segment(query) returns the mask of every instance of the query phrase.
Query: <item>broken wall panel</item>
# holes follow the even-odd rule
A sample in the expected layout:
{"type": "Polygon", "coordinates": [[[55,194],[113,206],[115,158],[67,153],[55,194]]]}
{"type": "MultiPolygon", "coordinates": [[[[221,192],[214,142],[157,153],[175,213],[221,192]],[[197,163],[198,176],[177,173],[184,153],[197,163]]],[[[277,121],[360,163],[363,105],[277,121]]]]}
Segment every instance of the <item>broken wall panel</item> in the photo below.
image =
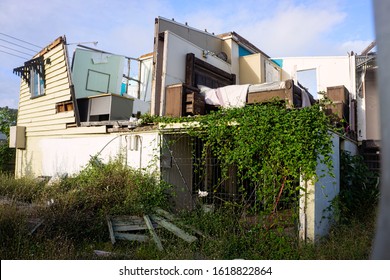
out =
{"type": "Polygon", "coordinates": [[[198,58],[217,68],[230,74],[232,73],[230,64],[212,55],[203,58],[203,50],[199,47],[169,31],[164,32],[164,56],[159,58],[157,61],[156,69],[158,69],[160,64],[162,65],[161,74],[161,92],[154,91],[156,87],[153,88],[152,109],[154,104],[160,108],[151,114],[157,112],[161,115],[165,115],[166,101],[166,87],[173,84],[184,83],[186,79],[186,55],[189,53],[193,53],[198,58]]]}
{"type": "Polygon", "coordinates": [[[184,39],[198,46],[203,49],[211,51],[217,54],[222,51],[222,40],[216,36],[207,32],[195,29],[185,24],[182,24],[162,17],[158,17],[155,21],[156,29],[155,33],[159,34],[168,30],[174,33],[184,39]]]}
{"type": "Polygon", "coordinates": [[[121,94],[125,58],[122,56],[104,53],[81,49],[75,49],[74,58],[72,68],[72,75],[75,91],[76,98],[82,98],[104,93],[121,94]]]}
{"type": "Polygon", "coordinates": [[[20,91],[20,98],[18,112],[18,126],[26,126],[26,136],[29,137],[48,129],[54,131],[56,127],[63,126],[75,123],[75,115],[73,110],[66,114],[58,114],[56,107],[56,103],[67,102],[71,102],[72,100],[70,79],[67,64],[68,59],[66,49],[66,43],[65,38],[61,38],[52,43],[46,52],[42,52],[41,61],[44,61],[45,75],[45,90],[43,95],[33,98],[29,87],[26,82],[22,80],[20,91]]]}

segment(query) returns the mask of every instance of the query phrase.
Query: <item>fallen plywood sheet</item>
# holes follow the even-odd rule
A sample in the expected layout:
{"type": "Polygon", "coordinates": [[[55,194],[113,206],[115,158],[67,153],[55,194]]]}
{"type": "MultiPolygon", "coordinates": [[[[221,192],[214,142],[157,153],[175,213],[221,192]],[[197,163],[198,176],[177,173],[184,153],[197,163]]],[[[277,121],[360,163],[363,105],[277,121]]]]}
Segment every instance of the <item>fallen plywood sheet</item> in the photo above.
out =
{"type": "MultiPolygon", "coordinates": [[[[166,217],[166,219],[156,215],[144,215],[143,217],[135,216],[108,216],[106,217],[112,244],[115,244],[116,240],[125,240],[143,242],[149,241],[151,237],[160,251],[162,251],[163,247],[160,239],[154,230],[159,226],[171,232],[180,238],[189,243],[196,241],[197,237],[189,234],[172,223],[174,219],[173,215],[159,208],[157,212],[162,216],[166,217]],[[146,230],[149,232],[150,237],[144,234],[146,230]]],[[[192,231],[196,232],[197,231],[191,228],[192,231]]],[[[201,235],[203,234],[197,232],[201,235]]]]}

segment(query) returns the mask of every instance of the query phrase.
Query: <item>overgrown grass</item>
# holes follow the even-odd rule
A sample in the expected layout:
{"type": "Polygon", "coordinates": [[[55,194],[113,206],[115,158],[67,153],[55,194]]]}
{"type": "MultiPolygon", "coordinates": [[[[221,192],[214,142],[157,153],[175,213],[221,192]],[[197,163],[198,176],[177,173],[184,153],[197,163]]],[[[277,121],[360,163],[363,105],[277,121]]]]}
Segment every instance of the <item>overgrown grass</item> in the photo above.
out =
{"type": "Polygon", "coordinates": [[[113,215],[121,214],[132,215],[150,214],[157,206],[171,211],[169,197],[170,187],[160,181],[154,176],[122,165],[120,159],[104,165],[94,159],[85,169],[74,177],[63,178],[52,184],[27,178],[15,179],[5,174],[0,174],[0,196],[8,199],[6,204],[0,204],[0,259],[98,259],[93,250],[104,250],[112,253],[107,259],[367,259],[370,253],[374,230],[374,215],[373,210],[358,217],[354,216],[333,228],[328,236],[315,245],[299,241],[296,235],[282,228],[269,230],[256,223],[248,225],[234,208],[226,206],[207,213],[200,208],[190,212],[177,213],[177,226],[185,224],[202,232],[202,236],[198,235],[198,241],[189,244],[162,228],[156,230],[163,243],[164,251],[159,252],[153,242],[143,243],[124,241],[118,241],[115,245],[111,244],[105,216],[108,214],[113,215]],[[33,217],[43,218],[44,222],[32,235],[28,226],[28,220],[33,217]],[[21,207],[21,202],[33,203],[39,207],[21,207]]]}

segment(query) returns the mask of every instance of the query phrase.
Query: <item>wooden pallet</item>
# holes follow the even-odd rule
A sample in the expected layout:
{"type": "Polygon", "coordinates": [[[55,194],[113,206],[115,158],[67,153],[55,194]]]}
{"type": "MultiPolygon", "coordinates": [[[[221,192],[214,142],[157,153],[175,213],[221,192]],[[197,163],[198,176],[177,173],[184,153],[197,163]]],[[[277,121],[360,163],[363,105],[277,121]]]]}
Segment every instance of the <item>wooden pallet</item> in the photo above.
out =
{"type": "Polygon", "coordinates": [[[160,226],[164,228],[189,243],[196,241],[197,237],[189,234],[166,219],[156,215],[144,215],[143,217],[137,216],[106,216],[109,230],[111,242],[115,244],[117,240],[123,240],[143,242],[149,241],[151,237],[159,250],[162,251],[163,247],[161,242],[154,229],[160,226]]]}

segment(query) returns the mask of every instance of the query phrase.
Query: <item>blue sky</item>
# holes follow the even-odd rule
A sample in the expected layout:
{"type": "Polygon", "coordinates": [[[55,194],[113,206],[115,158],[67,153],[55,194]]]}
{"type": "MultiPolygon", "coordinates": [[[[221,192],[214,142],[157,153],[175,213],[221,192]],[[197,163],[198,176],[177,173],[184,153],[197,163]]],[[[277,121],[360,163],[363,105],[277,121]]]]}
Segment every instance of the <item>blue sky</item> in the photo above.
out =
{"type": "MultiPolygon", "coordinates": [[[[0,5],[0,107],[6,106],[17,108],[19,93],[20,78],[12,73],[12,69],[22,65],[25,60],[7,53],[29,58],[35,53],[5,41],[10,41],[19,45],[37,50],[37,48],[12,39],[3,33],[43,47],[61,35],[66,35],[68,43],[99,41],[96,48],[133,57],[137,57],[153,50],[154,20],[159,15],[183,23],[187,22],[192,27],[217,34],[235,31],[272,57],[299,56],[345,55],[351,51],[359,53],[371,42],[375,39],[372,4],[369,0],[246,0],[234,1],[229,0],[213,1],[199,0],[195,1],[173,0],[113,0],[109,1],[97,0],[53,0],[49,1],[41,0],[1,0],[0,5]],[[27,55],[10,49],[10,48],[27,53],[27,55]]],[[[71,53],[75,45],[69,45],[71,53]]]]}

